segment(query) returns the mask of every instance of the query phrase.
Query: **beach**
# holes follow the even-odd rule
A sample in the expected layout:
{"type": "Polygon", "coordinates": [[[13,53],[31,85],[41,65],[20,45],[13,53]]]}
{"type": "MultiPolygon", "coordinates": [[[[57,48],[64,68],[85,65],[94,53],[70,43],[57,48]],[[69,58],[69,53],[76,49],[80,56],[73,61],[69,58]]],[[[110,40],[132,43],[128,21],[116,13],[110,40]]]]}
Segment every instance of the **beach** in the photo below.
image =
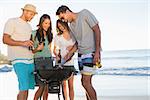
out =
{"type": "MultiPolygon", "coordinates": [[[[97,92],[98,100],[150,100],[150,73],[150,66],[148,62],[148,60],[150,57],[150,50],[126,50],[122,51],[118,51],[102,52],[102,63],[103,67],[99,70],[98,70],[97,74],[93,76],[93,80],[92,83],[97,92]]],[[[16,98],[18,91],[18,87],[17,78],[13,69],[11,72],[0,72],[0,100],[16,100],[16,98]]],[[[81,75],[79,74],[75,76],[74,81],[75,99],[73,100],[86,100],[84,92],[84,90],[81,85],[81,75]]],[[[33,100],[34,94],[37,89],[37,87],[35,87],[35,89],[29,91],[29,96],[28,100],[33,100]]],[[[58,100],[58,98],[56,94],[49,94],[49,99],[47,100],[58,100]]],[[[4,67],[4,65],[0,65],[0,68],[4,67]]],[[[6,65],[6,66],[11,67],[13,66],[6,65]]],[[[62,95],[61,96],[61,100],[63,100],[62,95]]],[[[78,68],[76,63],[75,67],[78,68]]]]}
{"type": "MultiPolygon", "coordinates": [[[[97,92],[98,100],[149,100],[150,93],[147,91],[150,90],[150,87],[148,87],[148,83],[150,83],[150,78],[148,77],[142,76],[138,77],[134,76],[126,76],[100,75],[97,75],[93,76],[93,85],[97,92]]],[[[0,100],[16,100],[16,96],[18,92],[18,85],[16,76],[13,70],[12,72],[2,73],[0,73],[0,100]]],[[[80,81],[81,75],[76,75],[75,78],[74,82],[75,96],[75,100],[86,100],[84,93],[84,89],[82,87],[80,81]]],[[[29,96],[28,100],[33,100],[34,94],[37,88],[37,86],[34,90],[30,90],[29,92],[29,96]]],[[[58,100],[58,98],[56,94],[49,94],[49,99],[47,100],[58,100]]],[[[62,94],[61,96],[61,100],[63,100],[62,98],[62,94]]]]}
{"type": "MultiPolygon", "coordinates": [[[[16,38],[14,37],[15,30],[10,32],[5,32],[8,19],[13,18],[20,17],[22,13],[22,9],[24,5],[30,3],[36,6],[36,11],[38,12],[33,19],[29,23],[33,30],[37,30],[39,26],[39,20],[41,15],[46,14],[50,15],[50,28],[52,29],[53,37],[55,37],[58,32],[56,25],[56,21],[60,16],[56,16],[57,11],[59,6],[64,5],[68,6],[72,12],[78,16],[72,17],[74,18],[67,21],[73,23],[72,27],[76,26],[75,30],[78,33],[72,33],[77,35],[77,38],[74,40],[85,40],[86,42],[77,41],[79,45],[78,47],[85,50],[83,53],[91,53],[85,51],[88,50],[93,52],[94,48],[87,46],[85,47],[81,45],[87,44],[91,44],[90,40],[96,39],[94,40],[97,41],[97,34],[93,37],[87,39],[89,30],[84,29],[86,30],[85,35],[81,36],[80,35],[84,30],[80,31],[76,29],[84,27],[84,24],[79,24],[78,22],[80,18],[78,14],[81,11],[86,9],[96,17],[92,17],[94,21],[90,20],[90,16],[85,16],[86,23],[90,22],[89,27],[93,29],[97,33],[100,33],[96,31],[93,23],[96,22],[98,23],[94,23],[100,26],[97,28],[101,30],[100,35],[101,46],[100,47],[101,51],[100,55],[102,59],[100,59],[102,66],[93,77],[92,83],[97,93],[98,100],[150,100],[150,40],[150,36],[148,33],[148,23],[150,22],[148,10],[150,11],[150,2],[147,0],[0,0],[0,13],[1,17],[0,32],[0,64],[4,64],[0,66],[0,74],[0,100],[17,100],[17,95],[19,91],[17,78],[12,65],[3,65],[6,64],[10,64],[9,58],[14,55],[9,55],[10,51],[6,44],[3,43],[3,33],[11,35],[12,32],[12,39],[16,38]],[[11,68],[8,71],[7,66],[11,68]]],[[[81,75],[77,74],[74,78],[74,82],[75,100],[86,100],[85,92],[81,84],[81,75]]],[[[75,54],[74,61],[75,70],[79,71],[78,64],[78,51],[81,53],[78,49],[75,54]]],[[[37,86],[34,90],[29,90],[28,100],[33,100],[36,91],[38,88],[37,86]]],[[[57,94],[49,94],[48,100],[58,100],[57,94]]],[[[24,32],[20,31],[21,40],[17,36],[17,41],[23,41],[24,39],[24,32]]],[[[27,58],[23,56],[24,57],[18,57],[14,59],[10,59],[13,61],[18,59],[27,58]]],[[[50,46],[52,51],[54,47],[54,42],[53,41],[50,46]]],[[[61,100],[63,100],[62,93],[61,94],[61,100]]],[[[61,16],[62,17],[69,17],[67,16],[61,16]]],[[[15,45],[16,49],[18,47],[15,45]]],[[[14,53],[18,52],[18,50],[15,52],[14,53]]],[[[73,29],[70,30],[74,31],[73,29]]],[[[96,50],[97,52],[97,45],[96,50]]],[[[51,55],[54,56],[54,54],[51,55]]]]}

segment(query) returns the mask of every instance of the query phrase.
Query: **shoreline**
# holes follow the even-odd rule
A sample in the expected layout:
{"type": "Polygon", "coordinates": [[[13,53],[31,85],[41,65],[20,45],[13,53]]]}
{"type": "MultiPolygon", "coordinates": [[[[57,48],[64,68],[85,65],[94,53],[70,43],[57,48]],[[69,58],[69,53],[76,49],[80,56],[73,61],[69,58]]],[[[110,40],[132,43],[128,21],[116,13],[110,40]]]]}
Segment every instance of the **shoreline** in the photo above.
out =
{"type": "MultiPolygon", "coordinates": [[[[149,82],[150,78],[148,77],[124,76],[120,76],[102,75],[95,75],[94,74],[92,83],[97,92],[98,100],[149,100],[150,98],[150,93],[148,92],[148,88],[150,91],[150,87],[148,87],[149,82]]],[[[3,100],[16,100],[16,98],[18,91],[18,85],[16,76],[14,70],[12,72],[2,73],[0,75],[0,99],[3,100]]],[[[83,87],[82,88],[81,81],[81,75],[75,75],[74,80],[74,86],[75,96],[75,100],[86,100],[83,87]]],[[[36,86],[34,90],[29,90],[29,96],[28,100],[33,100],[34,95],[36,90],[37,90],[37,88],[36,86]]],[[[49,94],[49,99],[47,100],[58,100],[57,94],[49,94]]],[[[61,97],[62,99],[62,94],[61,97]]]]}
{"type": "MultiPolygon", "coordinates": [[[[146,96],[100,96],[102,97],[98,96],[98,100],[149,100],[150,97],[146,96]]],[[[76,97],[75,100],[86,100],[85,97],[76,97]]]]}

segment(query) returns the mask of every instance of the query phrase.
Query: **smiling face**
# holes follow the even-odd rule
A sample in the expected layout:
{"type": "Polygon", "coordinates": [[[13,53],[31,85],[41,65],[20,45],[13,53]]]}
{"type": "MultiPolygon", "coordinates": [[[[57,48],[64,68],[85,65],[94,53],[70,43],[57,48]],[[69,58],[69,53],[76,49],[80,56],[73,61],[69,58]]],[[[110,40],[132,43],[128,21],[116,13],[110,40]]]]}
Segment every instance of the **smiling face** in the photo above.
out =
{"type": "Polygon", "coordinates": [[[58,22],[58,27],[61,31],[65,31],[65,28],[62,24],[58,22]]]}
{"type": "Polygon", "coordinates": [[[70,30],[67,22],[61,21],[63,20],[58,19],[56,22],[56,26],[58,34],[59,35],[63,34],[65,32],[69,32],[70,30]]]}
{"type": "Polygon", "coordinates": [[[25,10],[24,9],[24,13],[23,13],[26,21],[31,21],[35,15],[35,13],[31,11],[25,10]]]}
{"type": "Polygon", "coordinates": [[[42,25],[42,27],[46,32],[50,26],[50,22],[51,24],[50,19],[46,18],[43,22],[42,25]]]}

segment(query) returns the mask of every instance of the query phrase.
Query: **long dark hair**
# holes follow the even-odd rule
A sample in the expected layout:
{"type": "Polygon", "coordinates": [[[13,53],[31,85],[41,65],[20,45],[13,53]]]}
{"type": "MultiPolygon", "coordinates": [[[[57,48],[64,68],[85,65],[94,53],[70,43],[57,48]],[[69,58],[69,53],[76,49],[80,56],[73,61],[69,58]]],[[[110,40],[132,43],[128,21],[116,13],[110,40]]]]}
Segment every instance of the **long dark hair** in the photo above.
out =
{"type": "MultiPolygon", "coordinates": [[[[38,26],[39,28],[37,30],[35,38],[37,38],[39,42],[44,42],[45,41],[43,32],[44,30],[42,26],[42,22],[43,23],[45,19],[47,19],[51,20],[49,15],[47,14],[43,14],[40,19],[38,26]]],[[[51,43],[53,38],[52,30],[52,26],[50,21],[50,26],[46,32],[46,36],[48,40],[48,43],[51,43]]]]}
{"type": "Polygon", "coordinates": [[[67,22],[61,21],[63,20],[58,19],[56,23],[56,26],[58,35],[60,35],[64,32],[60,30],[58,26],[58,22],[59,23],[69,31],[70,31],[70,29],[67,22]]]}

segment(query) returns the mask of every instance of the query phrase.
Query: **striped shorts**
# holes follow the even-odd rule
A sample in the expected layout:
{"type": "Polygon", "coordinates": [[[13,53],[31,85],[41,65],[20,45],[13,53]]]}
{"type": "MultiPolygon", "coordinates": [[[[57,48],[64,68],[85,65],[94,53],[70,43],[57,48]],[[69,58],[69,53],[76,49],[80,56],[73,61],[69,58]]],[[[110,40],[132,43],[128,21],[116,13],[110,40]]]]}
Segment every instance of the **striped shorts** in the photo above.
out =
{"type": "Polygon", "coordinates": [[[78,61],[79,69],[81,73],[82,74],[87,75],[91,75],[95,74],[97,69],[95,67],[94,69],[93,58],[93,53],[90,53],[86,54],[78,54],[78,61]]]}

